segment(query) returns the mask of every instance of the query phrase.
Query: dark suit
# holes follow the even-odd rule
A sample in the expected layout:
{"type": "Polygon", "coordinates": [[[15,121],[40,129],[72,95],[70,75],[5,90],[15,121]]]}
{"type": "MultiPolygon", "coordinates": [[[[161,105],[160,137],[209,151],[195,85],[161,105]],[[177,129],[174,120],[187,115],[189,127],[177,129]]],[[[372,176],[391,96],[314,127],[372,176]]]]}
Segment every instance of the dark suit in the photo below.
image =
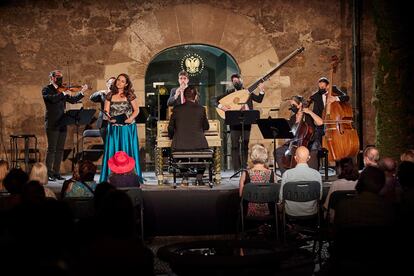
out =
{"type": "MultiPolygon", "coordinates": [[[[317,90],[310,98],[313,102],[313,107],[312,111],[317,115],[322,118],[323,111],[325,106],[323,100],[323,94],[318,91],[317,90]]],[[[318,149],[321,147],[322,143],[322,137],[324,134],[324,125],[320,125],[322,126],[317,126],[315,130],[315,142],[313,145],[312,149],[318,149]]],[[[338,89],[336,86],[332,86],[333,90],[333,96],[338,96],[341,102],[345,102],[349,101],[349,96],[344,92],[338,89]]]]}
{"type": "Polygon", "coordinates": [[[176,91],[179,87],[176,87],[171,89],[169,98],[167,102],[167,106],[176,106],[181,104],[181,97],[179,97],[176,99],[174,98],[176,91]]]}
{"type": "Polygon", "coordinates": [[[62,160],[65,141],[66,139],[67,127],[61,123],[64,116],[66,102],[75,103],[83,98],[83,94],[79,93],[75,96],[64,95],[63,93],[59,93],[55,87],[51,84],[42,89],[42,96],[46,106],[45,119],[45,124],[48,143],[46,162],[49,176],[59,175],[60,168],[60,164],[62,160]]]}
{"type": "MultiPolygon", "coordinates": [[[[239,140],[242,135],[242,125],[230,125],[231,136],[231,140],[232,146],[231,152],[233,167],[235,171],[240,169],[241,160],[239,144],[239,140]]],[[[241,165],[244,166],[247,164],[248,151],[248,147],[250,135],[251,125],[246,123],[244,126],[244,137],[242,146],[243,148],[243,158],[244,164],[241,165]]],[[[249,110],[253,110],[253,101],[260,103],[262,102],[264,97],[264,93],[259,93],[259,95],[251,93],[249,99],[248,97],[247,103],[249,110]]],[[[225,94],[212,98],[212,104],[216,107],[218,107],[219,101],[224,97],[237,90],[233,88],[231,89],[227,89],[225,94]]]]}
{"type": "Polygon", "coordinates": [[[169,135],[173,137],[171,150],[196,150],[208,148],[208,144],[204,134],[204,131],[209,129],[209,124],[204,107],[196,103],[188,101],[182,105],[176,106],[173,111],[168,127],[169,135]]]}
{"type": "MultiPolygon", "coordinates": [[[[100,111],[99,114],[97,122],[97,128],[101,129],[100,130],[100,133],[104,143],[105,143],[106,135],[106,131],[108,123],[108,121],[106,120],[104,120],[104,115],[102,111],[100,111]]],[[[91,102],[100,103],[101,107],[100,106],[101,110],[104,110],[104,106],[106,97],[106,91],[103,90],[93,93],[90,97],[91,102]]]]}

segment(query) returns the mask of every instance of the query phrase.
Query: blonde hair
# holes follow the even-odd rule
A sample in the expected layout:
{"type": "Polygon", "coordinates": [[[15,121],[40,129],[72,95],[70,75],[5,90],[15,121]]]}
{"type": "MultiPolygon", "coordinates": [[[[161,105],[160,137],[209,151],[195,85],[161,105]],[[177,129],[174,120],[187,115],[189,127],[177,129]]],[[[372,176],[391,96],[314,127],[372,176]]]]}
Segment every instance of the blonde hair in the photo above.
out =
{"type": "Polygon", "coordinates": [[[42,185],[46,185],[48,182],[48,174],[46,165],[42,163],[38,162],[33,165],[29,178],[30,182],[31,180],[40,181],[38,182],[42,185]]]}
{"type": "Polygon", "coordinates": [[[4,179],[7,174],[9,169],[8,162],[4,160],[0,160],[0,190],[2,190],[4,189],[3,182],[4,179]]]}
{"type": "Polygon", "coordinates": [[[266,148],[262,145],[260,144],[256,144],[252,146],[252,151],[250,156],[252,164],[263,164],[267,163],[268,159],[268,152],[266,148]]]}

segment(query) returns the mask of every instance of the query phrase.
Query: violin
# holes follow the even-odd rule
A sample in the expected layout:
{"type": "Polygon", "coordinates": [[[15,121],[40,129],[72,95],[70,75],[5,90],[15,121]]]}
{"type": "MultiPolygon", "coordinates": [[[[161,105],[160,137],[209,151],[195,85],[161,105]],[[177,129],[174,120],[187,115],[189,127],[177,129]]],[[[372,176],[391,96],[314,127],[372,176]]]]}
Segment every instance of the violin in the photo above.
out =
{"type": "MultiPolygon", "coordinates": [[[[61,85],[63,86],[58,87],[57,90],[59,93],[66,92],[77,92],[81,91],[83,86],[81,85],[67,84],[65,83],[61,85]]],[[[91,90],[92,88],[88,86],[87,90],[91,90]]]]}

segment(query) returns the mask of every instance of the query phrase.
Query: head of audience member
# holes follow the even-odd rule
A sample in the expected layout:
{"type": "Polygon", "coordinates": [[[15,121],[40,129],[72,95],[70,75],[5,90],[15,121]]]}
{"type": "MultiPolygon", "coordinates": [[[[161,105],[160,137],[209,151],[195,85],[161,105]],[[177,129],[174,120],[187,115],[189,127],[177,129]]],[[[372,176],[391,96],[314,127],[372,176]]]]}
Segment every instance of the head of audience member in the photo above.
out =
{"type": "Polygon", "coordinates": [[[130,197],[123,191],[119,190],[113,190],[107,192],[102,199],[101,205],[96,214],[100,224],[105,234],[115,238],[129,238],[133,236],[135,232],[135,228],[134,207],[130,197]]]}
{"type": "Polygon", "coordinates": [[[385,184],[385,174],[382,170],[377,167],[373,166],[367,166],[361,173],[355,188],[358,193],[367,192],[373,193],[375,194],[379,194],[379,193],[385,184]]]}
{"type": "Polygon", "coordinates": [[[414,150],[412,149],[408,149],[410,150],[407,150],[403,153],[401,154],[400,159],[403,163],[403,161],[414,162],[414,150]]]}
{"type": "Polygon", "coordinates": [[[9,170],[8,162],[4,160],[0,160],[0,191],[4,190],[3,181],[9,170]]]}
{"type": "Polygon", "coordinates": [[[135,162],[134,158],[130,157],[126,152],[122,151],[117,151],[108,161],[108,165],[112,174],[129,174],[134,173],[135,166],[135,162]]]}
{"type": "Polygon", "coordinates": [[[391,177],[395,176],[397,167],[397,164],[395,160],[389,157],[383,157],[385,158],[381,158],[378,163],[378,167],[382,170],[383,170],[386,176],[387,177],[391,177]]]}
{"type": "Polygon", "coordinates": [[[268,152],[266,148],[262,145],[260,144],[256,144],[252,146],[252,150],[250,156],[251,161],[253,165],[253,166],[257,164],[266,165],[268,161],[268,152]]]}
{"type": "Polygon", "coordinates": [[[413,174],[414,170],[414,162],[406,161],[402,161],[398,167],[397,173],[397,177],[400,184],[404,189],[410,189],[414,188],[413,174]]]}
{"type": "Polygon", "coordinates": [[[7,191],[11,194],[22,194],[24,185],[28,180],[28,175],[22,169],[18,168],[12,168],[6,176],[3,181],[3,184],[7,191]]]}
{"type": "Polygon", "coordinates": [[[31,180],[24,185],[23,188],[22,196],[23,202],[28,203],[35,204],[40,203],[46,199],[45,191],[42,184],[39,181],[35,180],[31,180]]]}
{"type": "Polygon", "coordinates": [[[376,147],[372,146],[367,146],[364,151],[363,154],[363,159],[364,165],[365,167],[372,166],[378,166],[378,161],[380,157],[379,152],[379,151],[376,147]]]}
{"type": "Polygon", "coordinates": [[[359,173],[357,167],[354,165],[353,160],[352,158],[346,157],[348,158],[344,158],[339,161],[339,168],[340,172],[338,176],[338,179],[345,179],[350,181],[354,181],[358,179],[359,177],[359,173]]]}
{"type": "Polygon", "coordinates": [[[302,146],[301,146],[296,149],[295,155],[294,157],[297,163],[297,164],[306,163],[308,162],[310,158],[310,154],[308,149],[306,147],[302,146]]]}
{"type": "Polygon", "coordinates": [[[112,191],[116,191],[116,187],[112,185],[108,182],[105,181],[98,184],[96,188],[94,194],[94,200],[95,210],[98,210],[102,205],[103,198],[104,198],[106,194],[112,191]]]}
{"type": "Polygon", "coordinates": [[[188,101],[195,102],[198,92],[196,88],[193,86],[189,86],[185,88],[184,93],[184,97],[186,101],[188,101]]]}
{"type": "Polygon", "coordinates": [[[32,168],[29,176],[29,180],[32,181],[37,181],[42,185],[46,185],[48,182],[48,171],[46,165],[42,163],[38,162],[39,163],[35,163],[32,168]]]}
{"type": "Polygon", "coordinates": [[[178,80],[180,87],[186,87],[188,85],[189,81],[189,74],[184,70],[183,70],[178,73],[178,80]]]}
{"type": "Polygon", "coordinates": [[[90,182],[94,180],[94,177],[96,173],[97,167],[92,161],[88,160],[82,160],[79,164],[79,173],[80,179],[78,179],[82,182],[90,182]]]}

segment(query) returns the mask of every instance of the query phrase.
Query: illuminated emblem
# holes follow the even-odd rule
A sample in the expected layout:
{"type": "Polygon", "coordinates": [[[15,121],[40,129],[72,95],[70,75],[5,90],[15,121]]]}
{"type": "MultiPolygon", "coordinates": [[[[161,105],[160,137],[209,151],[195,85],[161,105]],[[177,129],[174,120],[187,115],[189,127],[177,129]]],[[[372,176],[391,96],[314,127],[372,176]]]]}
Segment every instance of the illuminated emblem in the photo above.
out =
{"type": "Polygon", "coordinates": [[[181,61],[181,68],[189,73],[190,76],[194,76],[202,72],[202,71],[204,67],[204,62],[200,55],[194,53],[185,55],[181,61]]]}

